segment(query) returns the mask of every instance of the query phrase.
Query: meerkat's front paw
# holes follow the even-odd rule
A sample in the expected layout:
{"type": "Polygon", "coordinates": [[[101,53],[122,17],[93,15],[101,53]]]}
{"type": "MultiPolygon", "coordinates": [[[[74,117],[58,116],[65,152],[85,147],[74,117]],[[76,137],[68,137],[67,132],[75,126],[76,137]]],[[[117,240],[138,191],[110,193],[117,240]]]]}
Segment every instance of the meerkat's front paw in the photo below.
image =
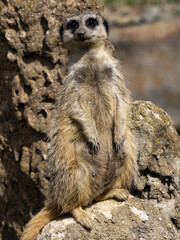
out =
{"type": "Polygon", "coordinates": [[[97,137],[91,137],[89,142],[90,146],[90,148],[89,153],[93,155],[97,153],[100,149],[100,144],[97,137]]]}
{"type": "Polygon", "coordinates": [[[122,137],[115,137],[114,145],[115,149],[115,151],[119,154],[121,155],[119,156],[123,158],[125,154],[125,151],[123,146],[124,144],[125,139],[124,136],[122,137]]]}

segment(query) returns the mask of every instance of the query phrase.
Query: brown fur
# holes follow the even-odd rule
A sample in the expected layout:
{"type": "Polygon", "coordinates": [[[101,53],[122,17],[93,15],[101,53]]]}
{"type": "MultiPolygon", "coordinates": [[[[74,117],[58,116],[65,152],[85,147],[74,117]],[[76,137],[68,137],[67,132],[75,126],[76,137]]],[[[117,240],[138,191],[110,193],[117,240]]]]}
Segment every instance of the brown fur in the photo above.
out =
{"type": "MultiPolygon", "coordinates": [[[[58,97],[55,114],[51,123],[49,136],[50,140],[49,155],[49,169],[51,177],[50,184],[50,188],[47,207],[34,217],[27,226],[22,238],[22,240],[34,240],[42,227],[50,221],[58,216],[68,212],[72,214],[77,222],[88,228],[92,228],[92,222],[91,217],[82,209],[89,205],[94,201],[100,201],[112,198],[119,200],[123,200],[127,198],[128,194],[128,189],[131,185],[132,178],[136,174],[137,170],[135,141],[131,131],[131,101],[119,66],[119,62],[113,57],[113,48],[107,40],[107,36],[104,32],[104,39],[101,32],[101,37],[96,36],[96,41],[89,43],[77,43],[77,48],[70,49],[70,60],[68,64],[68,68],[69,72],[64,80],[61,92],[58,97]]],[[[69,44],[70,31],[65,39],[68,39],[69,44]]],[[[91,33],[86,29],[88,37],[91,33]]]]}

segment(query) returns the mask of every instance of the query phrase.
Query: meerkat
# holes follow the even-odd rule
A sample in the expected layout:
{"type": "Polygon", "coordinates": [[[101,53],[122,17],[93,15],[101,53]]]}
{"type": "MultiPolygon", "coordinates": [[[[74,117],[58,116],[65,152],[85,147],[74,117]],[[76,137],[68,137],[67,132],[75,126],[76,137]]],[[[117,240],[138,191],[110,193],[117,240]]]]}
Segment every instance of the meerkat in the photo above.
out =
{"type": "Polygon", "coordinates": [[[92,229],[92,221],[91,217],[84,209],[95,201],[101,201],[113,198],[121,201],[127,199],[131,182],[137,171],[135,140],[131,131],[131,103],[129,91],[126,87],[119,61],[114,56],[114,49],[108,38],[108,25],[106,20],[99,14],[91,12],[85,12],[72,15],[65,19],[60,29],[60,35],[63,42],[64,46],[69,52],[69,60],[63,85],[60,92],[57,97],[57,101],[49,133],[50,144],[48,154],[49,159],[50,187],[46,205],[27,225],[23,234],[21,240],[35,240],[41,229],[50,221],[66,213],[71,213],[75,220],[88,229],[92,229]]]}

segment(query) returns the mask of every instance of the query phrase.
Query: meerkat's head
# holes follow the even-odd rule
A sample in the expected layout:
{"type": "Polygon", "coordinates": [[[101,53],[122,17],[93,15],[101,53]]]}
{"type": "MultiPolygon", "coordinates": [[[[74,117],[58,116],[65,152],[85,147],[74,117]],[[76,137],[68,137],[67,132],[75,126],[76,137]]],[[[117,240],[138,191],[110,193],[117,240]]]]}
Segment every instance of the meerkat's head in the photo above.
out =
{"type": "Polygon", "coordinates": [[[64,45],[67,49],[72,49],[80,47],[91,47],[100,43],[108,38],[108,24],[106,20],[99,14],[91,12],[82,12],[84,13],[80,13],[74,14],[65,19],[60,29],[60,35],[64,45]]]}

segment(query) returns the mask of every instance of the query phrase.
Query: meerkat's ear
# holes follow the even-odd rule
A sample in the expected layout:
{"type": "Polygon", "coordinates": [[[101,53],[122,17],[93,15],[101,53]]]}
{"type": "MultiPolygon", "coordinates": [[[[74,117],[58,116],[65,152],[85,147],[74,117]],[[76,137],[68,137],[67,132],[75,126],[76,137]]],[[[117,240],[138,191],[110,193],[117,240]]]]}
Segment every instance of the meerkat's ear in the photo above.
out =
{"type": "Polygon", "coordinates": [[[107,34],[109,34],[109,27],[108,23],[104,18],[103,20],[103,24],[105,28],[107,34]]]}
{"type": "Polygon", "coordinates": [[[59,30],[61,40],[63,40],[63,36],[64,28],[62,24],[60,27],[60,32],[59,30]]]}

